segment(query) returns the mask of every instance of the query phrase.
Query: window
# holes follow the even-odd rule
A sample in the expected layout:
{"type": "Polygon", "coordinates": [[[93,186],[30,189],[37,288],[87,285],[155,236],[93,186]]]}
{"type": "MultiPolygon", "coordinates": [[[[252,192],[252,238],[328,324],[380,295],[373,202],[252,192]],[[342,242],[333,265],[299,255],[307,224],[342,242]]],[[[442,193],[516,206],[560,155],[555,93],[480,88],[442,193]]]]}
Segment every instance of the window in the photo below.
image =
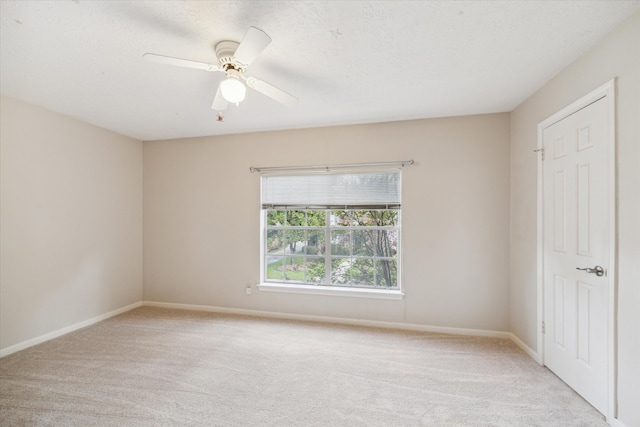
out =
{"type": "Polygon", "coordinates": [[[400,171],[391,172],[262,176],[262,192],[264,281],[305,286],[322,286],[400,290],[400,239],[401,215],[400,192],[400,171]]]}

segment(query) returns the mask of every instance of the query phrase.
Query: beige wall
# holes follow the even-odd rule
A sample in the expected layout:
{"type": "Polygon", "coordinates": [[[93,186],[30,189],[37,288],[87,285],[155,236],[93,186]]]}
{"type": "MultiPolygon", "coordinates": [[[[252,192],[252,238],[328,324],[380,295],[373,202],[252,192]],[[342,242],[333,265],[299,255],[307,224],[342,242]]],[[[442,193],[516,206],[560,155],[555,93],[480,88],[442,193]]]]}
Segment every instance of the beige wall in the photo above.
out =
{"type": "Polygon", "coordinates": [[[511,119],[511,252],[510,275],[510,330],[532,348],[536,348],[536,187],[537,180],[536,157],[533,152],[537,143],[537,124],[557,111],[613,78],[617,78],[617,131],[619,256],[618,347],[619,418],[627,426],[640,426],[640,407],[637,403],[640,392],[640,88],[640,12],[619,27],[512,112],[511,119]]]}
{"type": "Polygon", "coordinates": [[[144,300],[194,304],[300,314],[466,328],[506,331],[508,327],[509,114],[479,116],[235,135],[194,139],[146,142],[144,150],[144,300]],[[397,160],[416,159],[416,165],[404,168],[403,181],[403,285],[407,296],[400,301],[261,292],[255,288],[252,296],[245,295],[245,286],[257,284],[260,278],[259,263],[259,175],[250,173],[249,166],[309,165],[397,160]]]}
{"type": "Polygon", "coordinates": [[[44,109],[2,96],[0,103],[0,348],[3,349],[142,300],[142,143],[44,109]]]}

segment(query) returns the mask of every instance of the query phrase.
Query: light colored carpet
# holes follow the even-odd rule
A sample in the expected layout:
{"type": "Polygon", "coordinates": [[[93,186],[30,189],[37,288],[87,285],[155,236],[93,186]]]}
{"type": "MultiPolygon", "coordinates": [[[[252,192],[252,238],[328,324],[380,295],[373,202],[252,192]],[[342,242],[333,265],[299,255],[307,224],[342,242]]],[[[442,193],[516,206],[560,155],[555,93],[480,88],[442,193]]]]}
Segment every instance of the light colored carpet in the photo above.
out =
{"type": "Polygon", "coordinates": [[[142,307],[81,330],[0,359],[0,425],[9,426],[442,426],[607,426],[602,416],[547,369],[540,367],[509,340],[455,336],[226,315],[210,313],[142,307]]]}

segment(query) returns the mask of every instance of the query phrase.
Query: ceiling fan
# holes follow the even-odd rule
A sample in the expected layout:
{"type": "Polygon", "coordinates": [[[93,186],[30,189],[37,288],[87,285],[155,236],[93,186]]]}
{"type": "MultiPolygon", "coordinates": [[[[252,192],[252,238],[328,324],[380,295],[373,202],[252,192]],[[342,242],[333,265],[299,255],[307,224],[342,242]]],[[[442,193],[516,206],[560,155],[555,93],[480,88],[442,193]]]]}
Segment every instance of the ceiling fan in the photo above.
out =
{"type": "Polygon", "coordinates": [[[263,31],[251,26],[240,43],[225,40],[216,44],[215,48],[217,60],[217,64],[211,64],[150,53],[146,53],[142,56],[148,60],[159,63],[197,69],[212,72],[222,71],[227,75],[218,88],[211,108],[218,111],[222,111],[226,109],[229,103],[239,104],[245,98],[246,88],[242,81],[245,81],[247,86],[287,106],[292,106],[296,104],[298,99],[284,91],[262,80],[244,74],[248,67],[256,58],[271,42],[271,38],[263,31]]]}

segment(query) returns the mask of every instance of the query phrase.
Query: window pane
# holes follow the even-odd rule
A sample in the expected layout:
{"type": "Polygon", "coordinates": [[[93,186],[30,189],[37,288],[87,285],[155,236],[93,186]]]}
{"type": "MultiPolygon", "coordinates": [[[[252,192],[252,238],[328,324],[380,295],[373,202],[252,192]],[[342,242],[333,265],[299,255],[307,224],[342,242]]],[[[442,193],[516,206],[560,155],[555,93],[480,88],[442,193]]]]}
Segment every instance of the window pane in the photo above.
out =
{"type": "Polygon", "coordinates": [[[265,281],[294,283],[298,284],[394,288],[399,288],[398,277],[399,210],[373,209],[291,209],[287,210],[265,209],[266,236],[264,249],[265,269],[265,281]],[[325,240],[329,232],[330,242],[325,240]],[[330,265],[331,271],[325,271],[330,265]]]}
{"type": "Polygon", "coordinates": [[[394,227],[399,225],[399,210],[379,210],[375,211],[371,211],[376,225],[381,226],[394,226],[394,227]]]}
{"type": "Polygon", "coordinates": [[[304,245],[305,237],[305,230],[284,230],[286,243],[285,254],[292,254],[301,253],[304,245]]]}
{"type": "Polygon", "coordinates": [[[283,226],[285,223],[285,211],[273,210],[268,210],[267,213],[267,226],[283,226]]]}
{"type": "Polygon", "coordinates": [[[331,226],[350,226],[352,222],[352,211],[348,210],[332,210],[330,216],[331,222],[331,226]]]}
{"type": "Polygon", "coordinates": [[[307,225],[314,227],[324,227],[326,224],[326,210],[307,210],[307,225]]]}
{"type": "Polygon", "coordinates": [[[306,267],[306,282],[316,284],[325,284],[325,262],[324,258],[308,257],[306,267]]]}
{"type": "Polygon", "coordinates": [[[284,270],[282,266],[284,262],[284,257],[282,257],[267,255],[266,259],[267,269],[266,276],[266,280],[276,280],[280,281],[284,280],[284,270]]]}
{"type": "Polygon", "coordinates": [[[342,285],[349,284],[351,280],[350,272],[351,266],[351,259],[347,257],[342,258],[333,258],[331,261],[331,285],[342,285]]]}
{"type": "Polygon", "coordinates": [[[374,263],[373,259],[355,258],[353,261],[351,269],[351,281],[354,285],[365,286],[370,286],[374,281],[374,263]]]}
{"type": "Polygon", "coordinates": [[[306,212],[303,210],[288,210],[287,213],[286,226],[306,226],[306,212]]]}
{"type": "Polygon", "coordinates": [[[272,255],[284,255],[285,241],[284,236],[284,232],[281,230],[268,230],[267,233],[266,246],[267,254],[272,255]]]}
{"type": "Polygon", "coordinates": [[[351,255],[351,247],[350,236],[351,232],[348,230],[331,230],[331,255],[351,255]]]}
{"type": "Polygon", "coordinates": [[[353,254],[361,256],[374,256],[374,245],[377,240],[377,236],[378,232],[374,230],[355,230],[352,232],[353,238],[353,254]]]}
{"type": "Polygon", "coordinates": [[[304,253],[308,255],[324,255],[325,251],[325,231],[321,229],[319,230],[307,230],[307,238],[306,245],[304,249],[304,253]]]}
{"type": "Polygon", "coordinates": [[[284,259],[284,263],[282,267],[284,271],[284,280],[287,281],[304,282],[305,269],[303,256],[285,256],[284,259]]]}
{"type": "Polygon", "coordinates": [[[395,257],[397,254],[398,232],[394,230],[380,230],[378,236],[377,242],[376,244],[377,256],[384,257],[395,257]]]}
{"type": "Polygon", "coordinates": [[[374,219],[373,213],[378,211],[364,210],[357,210],[353,212],[353,226],[375,226],[377,225],[374,219]]]}
{"type": "Polygon", "coordinates": [[[398,286],[397,279],[397,260],[383,260],[378,259],[376,262],[376,286],[389,287],[393,288],[398,286]]]}
{"type": "Polygon", "coordinates": [[[355,226],[390,226],[394,227],[398,225],[398,210],[357,210],[353,212],[353,217],[352,224],[355,226]]]}

